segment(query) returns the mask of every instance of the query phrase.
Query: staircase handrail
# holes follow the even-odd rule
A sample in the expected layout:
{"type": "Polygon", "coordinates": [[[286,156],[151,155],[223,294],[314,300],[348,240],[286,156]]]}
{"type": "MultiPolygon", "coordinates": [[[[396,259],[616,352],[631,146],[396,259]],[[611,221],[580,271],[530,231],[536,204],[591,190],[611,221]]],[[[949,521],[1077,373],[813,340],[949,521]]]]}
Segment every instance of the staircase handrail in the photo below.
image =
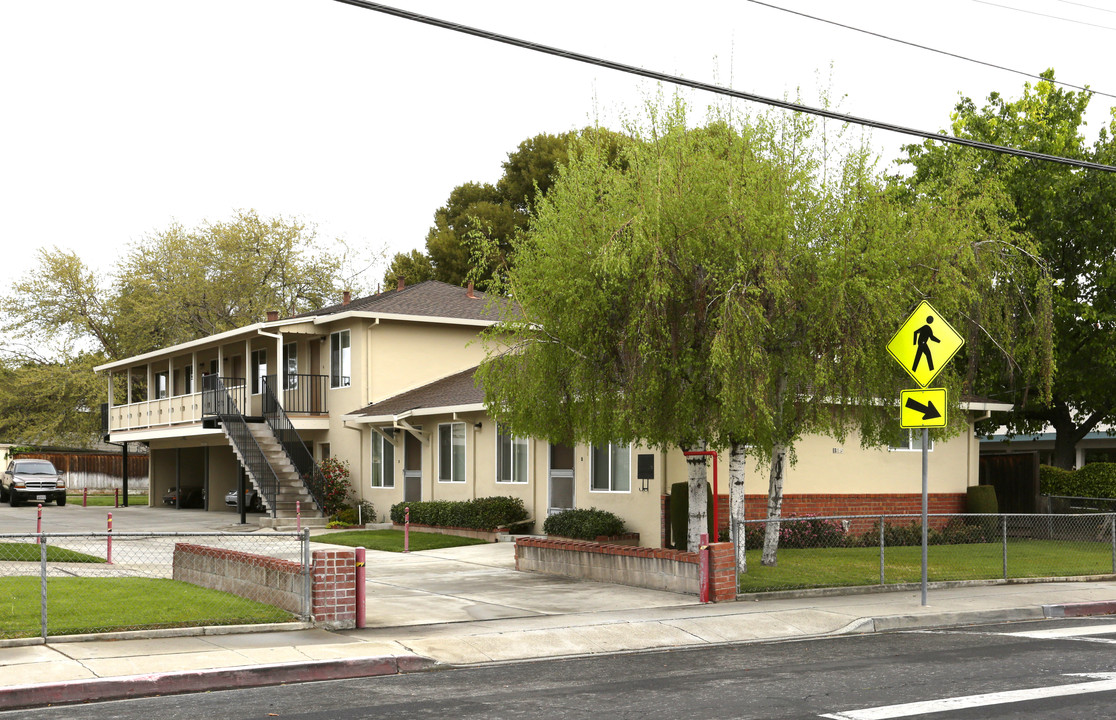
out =
{"type": "MultiPolygon", "coordinates": [[[[242,410],[222,378],[215,375],[210,375],[203,378],[203,388],[209,401],[205,403],[208,411],[219,418],[227,436],[237,451],[252,480],[270,512],[272,518],[278,517],[276,504],[280,482],[273,468],[263,452],[248,426],[242,410]]],[[[235,386],[242,391],[244,386],[235,386]]]]}
{"type": "Polygon", "coordinates": [[[265,421],[279,440],[281,445],[315,503],[320,511],[325,512],[324,496],[325,492],[325,479],[312,455],[290,420],[281,404],[275,391],[277,378],[273,375],[263,377],[262,390],[262,408],[265,421]]]}

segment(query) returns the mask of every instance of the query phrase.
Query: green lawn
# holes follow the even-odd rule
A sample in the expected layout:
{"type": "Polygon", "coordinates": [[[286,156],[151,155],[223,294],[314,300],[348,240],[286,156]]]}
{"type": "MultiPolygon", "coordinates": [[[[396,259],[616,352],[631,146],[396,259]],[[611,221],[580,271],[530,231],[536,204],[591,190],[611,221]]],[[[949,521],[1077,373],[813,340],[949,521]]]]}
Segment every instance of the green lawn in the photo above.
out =
{"type": "MultiPolygon", "coordinates": [[[[342,545],[352,547],[363,547],[367,549],[394,552],[403,552],[404,532],[399,530],[383,529],[385,530],[360,530],[321,534],[312,536],[311,540],[315,542],[342,545]]],[[[412,531],[409,540],[409,550],[416,551],[482,544],[488,542],[481,539],[412,531]]]]}
{"type": "MultiPolygon", "coordinates": [[[[880,582],[879,548],[830,548],[826,549],[779,549],[777,567],[763,567],[760,562],[760,549],[747,551],[748,572],[740,575],[740,590],[744,593],[805,588],[876,585],[880,582]]],[[[1109,542],[1081,542],[1034,540],[1013,540],[1008,543],[1008,577],[1013,578],[1112,574],[1112,548],[1109,542]]],[[[1003,578],[1003,557],[1001,543],[974,543],[954,545],[931,545],[928,550],[928,580],[935,581],[1003,578]]],[[[884,554],[886,584],[921,581],[921,546],[887,547],[884,554]]]]}
{"type": "MultiPolygon", "coordinates": [[[[89,494],[87,500],[87,506],[94,507],[113,507],[115,503],[115,496],[111,494],[106,495],[98,494],[99,495],[89,494]]],[[[130,506],[146,506],[148,503],[148,494],[128,494],[128,502],[130,506]]],[[[67,494],[67,503],[73,505],[81,505],[83,498],[82,494],[67,494]]],[[[120,500],[123,504],[123,495],[120,500]]]]}
{"type": "MultiPolygon", "coordinates": [[[[67,578],[48,578],[48,634],[55,635],[121,630],[283,622],[295,619],[290,613],[275,607],[255,602],[230,594],[168,579],[134,578],[67,578]]],[[[40,578],[34,577],[0,577],[0,638],[35,637],[40,635],[40,578]]]]}
{"type": "MultiPolygon", "coordinates": [[[[33,543],[0,543],[0,561],[12,561],[41,562],[41,550],[40,545],[33,543]]],[[[47,562],[103,563],[104,559],[60,547],[47,543],[47,562]]]]}

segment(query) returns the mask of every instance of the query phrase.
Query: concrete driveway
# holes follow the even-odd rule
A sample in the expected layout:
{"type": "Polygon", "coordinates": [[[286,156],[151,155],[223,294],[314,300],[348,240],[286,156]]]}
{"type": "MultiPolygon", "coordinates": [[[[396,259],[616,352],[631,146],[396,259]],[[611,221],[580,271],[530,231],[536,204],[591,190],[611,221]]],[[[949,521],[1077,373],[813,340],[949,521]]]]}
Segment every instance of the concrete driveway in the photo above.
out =
{"type": "Polygon", "coordinates": [[[368,628],[434,624],[538,616],[631,611],[698,604],[698,597],[592,581],[584,581],[514,570],[514,543],[493,543],[405,554],[368,551],[366,566],[367,603],[366,620],[368,628]]]}
{"type": "MultiPolygon", "coordinates": [[[[80,503],[71,503],[61,508],[52,503],[43,506],[43,532],[69,533],[74,532],[103,532],[107,530],[107,514],[113,513],[113,532],[206,532],[210,531],[233,532],[259,532],[259,514],[249,512],[246,525],[239,525],[239,515],[232,511],[209,512],[198,509],[177,509],[166,507],[131,506],[126,508],[100,507],[81,507],[80,503]]],[[[0,506],[0,533],[36,533],[37,509],[36,505],[24,505],[14,508],[3,502],[0,506]]]]}

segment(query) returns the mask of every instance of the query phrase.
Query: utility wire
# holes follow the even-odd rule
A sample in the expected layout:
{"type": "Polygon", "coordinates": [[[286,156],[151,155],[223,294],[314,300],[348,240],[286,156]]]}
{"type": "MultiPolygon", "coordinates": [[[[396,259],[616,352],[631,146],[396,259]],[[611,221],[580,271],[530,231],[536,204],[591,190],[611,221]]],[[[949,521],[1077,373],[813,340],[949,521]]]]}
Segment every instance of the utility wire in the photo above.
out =
{"type": "Polygon", "coordinates": [[[1061,2],[1068,4],[1075,5],[1103,12],[1113,13],[1116,14],[1116,10],[1096,6],[1071,0],[1058,0],[1061,2]]]}
{"type": "MultiPolygon", "coordinates": [[[[757,0],[747,0],[751,3],[857,32],[901,44],[996,69],[1039,80],[1046,80],[1043,76],[1022,71],[938,49],[849,25],[757,0]]],[[[1055,80],[1050,80],[1056,84],[1094,94],[1116,99],[1116,95],[1094,90],[1081,86],[1055,80]]]]}
{"type": "Polygon", "coordinates": [[[972,0],[975,2],[1027,14],[1059,20],[1066,22],[1108,30],[1116,30],[1116,27],[1082,21],[1050,14],[1028,10],[985,0],[972,0]]]}
{"type": "Polygon", "coordinates": [[[1116,173],[1116,167],[1108,165],[1058,156],[920,130],[851,115],[842,114],[825,109],[734,90],[708,83],[701,82],[545,45],[364,0],[335,0],[341,3],[537,52],[681,86],[835,120],[925,139],[1087,169],[1116,173]]]}

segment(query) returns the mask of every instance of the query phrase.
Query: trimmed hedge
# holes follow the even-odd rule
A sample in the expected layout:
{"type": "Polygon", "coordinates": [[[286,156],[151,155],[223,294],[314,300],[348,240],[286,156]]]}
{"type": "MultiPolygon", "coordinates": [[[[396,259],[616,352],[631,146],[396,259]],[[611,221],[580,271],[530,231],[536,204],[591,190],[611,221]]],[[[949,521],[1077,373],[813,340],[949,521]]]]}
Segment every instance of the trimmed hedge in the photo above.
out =
{"type": "Polygon", "coordinates": [[[550,516],[544,521],[543,529],[546,534],[582,540],[594,540],[600,536],[611,536],[620,535],[626,532],[623,521],[613,513],[593,508],[587,509],[569,509],[550,516]]]}
{"type": "Polygon", "coordinates": [[[1116,463],[1090,463],[1077,470],[1066,470],[1046,465],[1040,466],[1040,494],[1047,495],[1096,498],[1116,498],[1116,463]]]}
{"type": "Polygon", "coordinates": [[[455,527],[489,531],[519,523],[529,518],[522,499],[503,496],[478,498],[467,501],[433,501],[403,502],[392,505],[390,512],[391,520],[396,523],[403,523],[405,519],[405,508],[410,507],[410,522],[418,524],[445,527],[455,527]]]}
{"type": "Polygon", "coordinates": [[[998,514],[998,502],[994,487],[991,485],[979,485],[967,487],[966,510],[967,513],[975,513],[998,514]]]}

